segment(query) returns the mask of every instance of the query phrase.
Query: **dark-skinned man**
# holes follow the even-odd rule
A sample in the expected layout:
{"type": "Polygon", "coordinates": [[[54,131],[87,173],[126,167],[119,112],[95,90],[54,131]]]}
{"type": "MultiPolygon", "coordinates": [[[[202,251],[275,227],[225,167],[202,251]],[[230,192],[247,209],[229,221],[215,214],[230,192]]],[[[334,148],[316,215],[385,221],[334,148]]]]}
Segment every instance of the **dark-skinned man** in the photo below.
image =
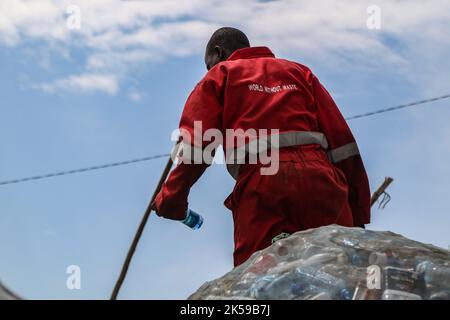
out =
{"type": "MultiPolygon", "coordinates": [[[[330,95],[309,68],[298,63],[278,58],[266,47],[251,47],[248,39],[244,33],[234,28],[221,28],[214,33],[208,43],[205,55],[205,62],[208,72],[195,88],[187,100],[180,122],[180,130],[186,133],[183,137],[183,144],[191,149],[206,147],[202,142],[195,142],[194,133],[195,122],[201,122],[202,135],[209,129],[217,129],[225,135],[227,130],[276,129],[278,133],[269,137],[277,140],[277,173],[265,175],[261,169],[269,165],[261,161],[242,163],[227,159],[227,169],[236,181],[235,188],[225,201],[225,206],[232,211],[234,223],[234,261],[235,267],[247,260],[251,254],[270,245],[273,240],[301,230],[332,224],[363,227],[370,222],[370,196],[368,178],[354,138],[347,124],[330,95]]],[[[193,164],[181,161],[171,173],[153,205],[159,216],[180,221],[185,218],[190,188],[204,172],[210,163],[193,164]]],[[[224,142],[224,151],[231,147],[224,142]]]]}

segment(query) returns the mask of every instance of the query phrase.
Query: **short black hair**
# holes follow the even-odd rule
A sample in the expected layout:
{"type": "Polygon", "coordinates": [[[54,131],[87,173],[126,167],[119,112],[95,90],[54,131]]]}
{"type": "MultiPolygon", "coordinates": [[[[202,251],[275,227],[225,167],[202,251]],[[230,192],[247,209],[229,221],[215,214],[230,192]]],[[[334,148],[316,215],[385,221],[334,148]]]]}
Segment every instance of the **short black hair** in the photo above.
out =
{"type": "Polygon", "coordinates": [[[215,31],[211,37],[207,45],[206,49],[206,53],[211,53],[215,46],[220,46],[225,48],[233,52],[238,49],[250,47],[250,43],[247,37],[241,30],[231,27],[222,27],[215,31]]]}

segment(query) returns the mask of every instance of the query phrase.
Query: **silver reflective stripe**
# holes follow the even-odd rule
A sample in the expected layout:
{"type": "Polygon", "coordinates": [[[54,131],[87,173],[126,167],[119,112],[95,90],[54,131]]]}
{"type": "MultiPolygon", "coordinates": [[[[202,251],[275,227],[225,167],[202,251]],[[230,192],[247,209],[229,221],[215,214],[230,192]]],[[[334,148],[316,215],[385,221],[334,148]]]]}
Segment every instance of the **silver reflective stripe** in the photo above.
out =
{"type": "Polygon", "coordinates": [[[245,152],[252,154],[258,154],[264,152],[268,149],[273,148],[287,147],[301,145],[313,144],[317,144],[321,145],[324,149],[328,149],[328,143],[326,138],[324,134],[319,132],[301,131],[293,131],[291,132],[287,132],[274,134],[250,141],[249,143],[242,146],[236,149],[235,153],[245,155],[245,152]]]}
{"type": "MultiPolygon", "coordinates": [[[[240,164],[242,164],[245,157],[246,152],[253,154],[257,154],[263,152],[272,147],[277,148],[313,144],[320,144],[324,149],[328,149],[328,143],[324,134],[319,132],[301,131],[293,131],[291,132],[285,132],[268,136],[254,140],[230,153],[234,156],[227,160],[227,170],[233,178],[237,179],[239,172],[240,164]]],[[[226,156],[228,156],[228,152],[226,152],[226,156]]]]}
{"type": "Polygon", "coordinates": [[[359,150],[357,145],[356,142],[353,142],[329,151],[328,156],[331,161],[331,162],[336,163],[356,155],[360,155],[359,150]]]}
{"type": "Polygon", "coordinates": [[[278,134],[279,138],[279,147],[285,147],[301,145],[313,144],[317,144],[321,145],[324,149],[328,149],[328,143],[326,138],[324,134],[319,132],[299,131],[290,132],[282,133],[278,134]]]}

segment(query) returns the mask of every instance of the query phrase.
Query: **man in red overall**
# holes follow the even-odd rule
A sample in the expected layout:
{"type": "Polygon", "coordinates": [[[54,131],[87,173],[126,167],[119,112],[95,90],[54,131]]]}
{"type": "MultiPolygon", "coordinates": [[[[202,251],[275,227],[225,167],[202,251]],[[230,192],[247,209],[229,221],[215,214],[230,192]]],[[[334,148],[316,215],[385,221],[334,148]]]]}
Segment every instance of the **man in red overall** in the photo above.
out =
{"type": "MultiPolygon", "coordinates": [[[[188,134],[183,137],[183,144],[192,148],[205,148],[205,143],[194,140],[195,122],[201,122],[201,134],[210,129],[217,129],[225,135],[226,130],[277,129],[278,151],[278,171],[274,174],[263,174],[262,168],[270,166],[261,162],[235,164],[227,158],[227,169],[236,180],[235,189],[225,201],[225,206],[232,211],[234,223],[234,261],[235,267],[247,260],[251,254],[270,245],[273,239],[280,235],[289,234],[302,230],[333,224],[362,227],[370,222],[370,195],[368,179],[356,142],[347,124],[330,95],[310,70],[301,64],[278,58],[266,47],[251,47],[245,34],[235,28],[221,28],[213,34],[206,48],[205,61],[208,73],[197,85],[187,100],[180,122],[180,130],[188,134]]],[[[190,188],[204,172],[210,163],[186,163],[181,161],[171,173],[153,205],[159,216],[180,221],[185,218],[190,188]]],[[[230,147],[223,142],[224,150],[230,147]]]]}

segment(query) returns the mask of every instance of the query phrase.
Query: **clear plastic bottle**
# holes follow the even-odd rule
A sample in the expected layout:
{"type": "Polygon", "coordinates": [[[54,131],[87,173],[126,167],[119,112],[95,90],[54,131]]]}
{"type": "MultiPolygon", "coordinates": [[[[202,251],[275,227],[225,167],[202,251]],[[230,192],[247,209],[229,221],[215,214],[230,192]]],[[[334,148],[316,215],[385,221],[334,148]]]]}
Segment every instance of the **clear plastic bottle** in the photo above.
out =
{"type": "Polygon", "coordinates": [[[186,218],[183,220],[181,222],[192,229],[195,230],[199,229],[202,226],[203,222],[203,217],[199,214],[192,210],[188,208],[186,212],[186,218]]]}
{"type": "Polygon", "coordinates": [[[419,276],[415,271],[408,269],[404,269],[396,267],[389,267],[384,268],[383,276],[384,282],[384,289],[388,290],[393,290],[400,291],[404,292],[417,293],[421,292],[421,282],[419,276]]]}
{"type": "Polygon", "coordinates": [[[299,266],[295,271],[298,278],[298,281],[308,283],[320,289],[321,292],[326,292],[334,299],[351,299],[351,295],[348,291],[344,280],[333,276],[316,268],[308,266],[299,266]]]}
{"type": "Polygon", "coordinates": [[[445,286],[450,286],[450,267],[443,266],[441,265],[437,265],[430,261],[423,261],[416,266],[416,271],[424,281],[427,286],[434,286],[438,287],[445,286]]]}

